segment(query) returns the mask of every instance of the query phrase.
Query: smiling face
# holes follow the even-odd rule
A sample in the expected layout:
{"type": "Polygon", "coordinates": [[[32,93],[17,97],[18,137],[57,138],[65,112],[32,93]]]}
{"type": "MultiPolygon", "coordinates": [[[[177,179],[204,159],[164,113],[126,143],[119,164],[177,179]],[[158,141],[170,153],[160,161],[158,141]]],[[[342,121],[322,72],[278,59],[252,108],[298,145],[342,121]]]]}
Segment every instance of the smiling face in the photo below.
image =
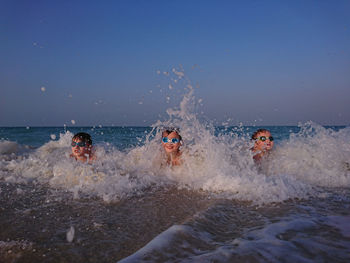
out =
{"type": "Polygon", "coordinates": [[[179,151],[180,145],[181,147],[180,141],[180,137],[178,133],[174,131],[169,133],[165,131],[162,134],[162,138],[166,137],[168,138],[168,142],[166,143],[162,141],[162,146],[167,154],[169,154],[178,153],[179,151]],[[178,142],[176,143],[172,143],[172,139],[174,138],[178,140],[178,142]]]}
{"type": "Polygon", "coordinates": [[[91,145],[83,141],[79,138],[74,138],[72,141],[72,156],[79,160],[84,160],[90,155],[91,149],[91,145]]]}
{"type": "Polygon", "coordinates": [[[273,147],[274,143],[270,132],[268,131],[263,131],[258,133],[257,133],[255,141],[254,150],[254,152],[261,151],[259,152],[263,152],[270,151],[273,147]]]}

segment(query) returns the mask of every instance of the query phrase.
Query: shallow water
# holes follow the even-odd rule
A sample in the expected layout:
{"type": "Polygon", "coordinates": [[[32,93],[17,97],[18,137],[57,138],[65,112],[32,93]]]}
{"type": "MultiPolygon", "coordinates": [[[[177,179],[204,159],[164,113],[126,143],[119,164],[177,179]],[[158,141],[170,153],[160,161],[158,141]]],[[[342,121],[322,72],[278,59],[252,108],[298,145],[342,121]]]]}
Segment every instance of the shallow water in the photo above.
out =
{"type": "Polygon", "coordinates": [[[1,187],[2,199],[1,203],[0,228],[1,237],[4,242],[1,246],[1,257],[4,261],[19,257],[21,262],[39,262],[44,258],[46,262],[113,262],[134,252],[150,241],[154,236],[175,224],[180,224],[185,222],[197,212],[207,208],[211,202],[206,196],[186,190],[169,189],[155,190],[149,189],[141,196],[130,198],[118,202],[108,203],[98,198],[84,197],[77,199],[72,199],[72,195],[62,191],[34,185],[18,185],[2,183],[1,187]],[[67,233],[70,227],[74,228],[74,238],[72,242],[67,241],[67,233]],[[23,249],[19,247],[24,244],[31,244],[23,249]]]}
{"type": "Polygon", "coordinates": [[[303,262],[348,262],[350,246],[350,190],[339,190],[337,194],[331,193],[325,198],[312,198],[308,200],[292,200],[260,206],[233,200],[214,198],[210,194],[173,188],[147,189],[143,195],[108,204],[99,198],[83,197],[74,200],[71,194],[63,191],[35,185],[20,185],[1,183],[1,196],[0,231],[1,235],[0,254],[1,262],[115,262],[124,258],[124,262],[303,262]],[[75,231],[73,242],[68,241],[67,234],[72,226],[75,231]]]}

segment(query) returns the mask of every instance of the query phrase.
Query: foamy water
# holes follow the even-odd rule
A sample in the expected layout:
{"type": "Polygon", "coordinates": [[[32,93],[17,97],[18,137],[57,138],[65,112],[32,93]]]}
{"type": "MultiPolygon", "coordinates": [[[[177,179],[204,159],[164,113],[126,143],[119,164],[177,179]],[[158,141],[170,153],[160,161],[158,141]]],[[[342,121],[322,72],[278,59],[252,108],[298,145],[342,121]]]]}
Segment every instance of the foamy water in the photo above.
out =
{"type": "Polygon", "coordinates": [[[185,139],[182,148],[184,163],[182,167],[162,167],[163,157],[159,129],[155,129],[149,138],[145,138],[144,144],[120,151],[117,147],[103,143],[95,145],[97,160],[92,166],[73,161],[70,157],[70,144],[73,134],[69,131],[60,134],[56,140],[51,140],[37,149],[32,149],[28,146],[5,140],[0,142],[1,161],[0,166],[1,178],[4,182],[17,183],[35,182],[74,192],[77,197],[80,192],[102,198],[106,201],[118,200],[140,192],[149,186],[160,187],[165,184],[172,184],[194,190],[202,190],[228,198],[259,203],[281,202],[290,198],[306,198],[324,193],[323,187],[336,189],[350,186],[350,172],[349,167],[350,147],[346,140],[350,134],[350,129],[346,128],[338,130],[328,129],[312,123],[302,124],[299,134],[290,133],[289,138],[277,143],[272,158],[258,170],[252,159],[251,142],[247,136],[236,136],[231,132],[214,136],[213,132],[198,125],[195,129],[198,133],[186,127],[182,130],[182,135],[185,139]]]}

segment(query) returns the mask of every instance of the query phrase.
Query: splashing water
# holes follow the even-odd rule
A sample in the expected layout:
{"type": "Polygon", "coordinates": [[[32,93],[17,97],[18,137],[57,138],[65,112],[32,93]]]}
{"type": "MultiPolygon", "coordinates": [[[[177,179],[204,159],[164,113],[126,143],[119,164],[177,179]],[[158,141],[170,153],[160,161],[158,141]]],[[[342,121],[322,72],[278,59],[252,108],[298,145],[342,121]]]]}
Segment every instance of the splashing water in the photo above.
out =
{"type": "Polygon", "coordinates": [[[251,201],[259,204],[286,200],[290,198],[306,198],[320,193],[320,187],[342,187],[350,185],[349,169],[350,147],[347,141],[350,132],[349,128],[338,130],[328,129],[311,122],[299,125],[300,131],[296,133],[291,133],[288,139],[282,141],[276,148],[270,161],[263,165],[263,169],[257,169],[252,159],[252,154],[250,150],[252,146],[247,129],[242,126],[234,129],[225,126],[218,134],[216,129],[211,123],[201,123],[195,114],[196,102],[193,87],[180,71],[172,70],[178,80],[178,85],[186,84],[186,91],[179,106],[167,110],[168,120],[156,122],[145,138],[143,144],[121,151],[110,145],[102,144],[96,146],[97,161],[91,166],[73,161],[69,156],[72,133],[68,131],[59,135],[58,141],[53,133],[50,136],[52,140],[25,155],[17,154],[22,145],[9,141],[1,141],[0,150],[1,156],[6,156],[1,163],[1,178],[7,182],[25,183],[34,181],[74,192],[74,197],[79,197],[79,193],[96,195],[106,201],[111,201],[142,194],[144,190],[150,187],[158,188],[174,183],[177,187],[213,193],[226,198],[251,201]],[[179,127],[183,142],[181,149],[184,162],[181,167],[169,167],[162,165],[164,158],[160,142],[162,127],[179,127]]]}

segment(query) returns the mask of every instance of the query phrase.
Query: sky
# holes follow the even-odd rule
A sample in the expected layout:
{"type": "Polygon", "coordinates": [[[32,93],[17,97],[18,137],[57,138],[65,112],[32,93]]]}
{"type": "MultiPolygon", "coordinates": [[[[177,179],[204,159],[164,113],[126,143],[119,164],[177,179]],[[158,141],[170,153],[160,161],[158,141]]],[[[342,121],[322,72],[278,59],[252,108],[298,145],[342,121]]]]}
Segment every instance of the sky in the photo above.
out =
{"type": "Polygon", "coordinates": [[[297,0],[293,1],[242,1],[168,0],[78,1],[0,0],[0,126],[95,126],[149,126],[160,120],[167,120],[166,109],[178,107],[190,84],[194,89],[194,110],[199,118],[219,125],[223,123],[251,125],[296,125],[310,120],[322,125],[350,125],[350,1],[297,0]],[[185,77],[179,80],[173,71],[182,71],[185,77]]]}

